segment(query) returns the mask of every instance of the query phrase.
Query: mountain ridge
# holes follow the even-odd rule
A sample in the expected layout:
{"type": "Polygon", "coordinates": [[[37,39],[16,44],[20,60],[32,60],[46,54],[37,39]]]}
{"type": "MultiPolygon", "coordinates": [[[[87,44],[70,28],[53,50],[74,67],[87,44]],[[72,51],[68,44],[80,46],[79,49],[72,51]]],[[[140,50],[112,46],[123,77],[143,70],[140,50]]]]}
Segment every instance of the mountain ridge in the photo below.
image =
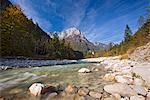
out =
{"type": "Polygon", "coordinates": [[[53,34],[57,34],[60,40],[64,40],[63,39],[67,42],[70,43],[71,47],[76,51],[86,52],[91,51],[98,51],[102,49],[106,49],[108,46],[108,45],[101,43],[96,44],[92,42],[91,42],[85,37],[84,33],[79,30],[78,28],[72,27],[70,28],[69,28],[61,32],[52,33],[54,32],[52,32],[48,35],[50,35],[52,39],[53,35],[53,34]]]}

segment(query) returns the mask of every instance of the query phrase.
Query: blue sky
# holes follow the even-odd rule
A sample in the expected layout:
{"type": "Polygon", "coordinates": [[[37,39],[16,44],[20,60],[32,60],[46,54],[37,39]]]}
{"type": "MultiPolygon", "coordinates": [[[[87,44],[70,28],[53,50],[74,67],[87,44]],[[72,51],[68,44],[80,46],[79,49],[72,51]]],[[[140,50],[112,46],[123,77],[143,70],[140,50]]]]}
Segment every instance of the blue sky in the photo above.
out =
{"type": "Polygon", "coordinates": [[[81,30],[90,41],[94,42],[98,41],[103,43],[114,42],[116,43],[121,41],[123,38],[125,28],[126,24],[128,24],[133,32],[135,32],[138,28],[137,21],[139,16],[146,16],[146,7],[150,4],[150,0],[10,0],[12,3],[20,5],[25,14],[28,18],[32,18],[34,22],[37,22],[42,29],[46,32],[59,32],[71,27],[75,27],[81,30]]]}

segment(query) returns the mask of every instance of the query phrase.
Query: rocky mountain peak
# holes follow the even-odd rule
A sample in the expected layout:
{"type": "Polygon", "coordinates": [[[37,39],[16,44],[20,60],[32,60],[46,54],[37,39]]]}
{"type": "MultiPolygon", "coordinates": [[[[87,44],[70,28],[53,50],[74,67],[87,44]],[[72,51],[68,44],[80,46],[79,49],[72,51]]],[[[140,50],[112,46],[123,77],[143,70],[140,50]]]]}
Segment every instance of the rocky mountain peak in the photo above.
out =
{"type": "MultiPolygon", "coordinates": [[[[57,32],[57,34],[59,38],[60,39],[64,39],[68,42],[69,42],[73,49],[77,51],[86,52],[90,50],[95,51],[106,48],[106,46],[107,45],[103,44],[100,43],[96,45],[88,40],[84,35],[84,33],[83,33],[78,29],[74,27],[67,29],[61,32],[57,32]]],[[[53,35],[56,33],[49,33],[49,34],[53,39],[53,35]]]]}
{"type": "Polygon", "coordinates": [[[83,35],[80,30],[74,27],[70,28],[60,33],[59,36],[60,39],[65,39],[65,38],[78,36],[83,37],[83,35]]]}

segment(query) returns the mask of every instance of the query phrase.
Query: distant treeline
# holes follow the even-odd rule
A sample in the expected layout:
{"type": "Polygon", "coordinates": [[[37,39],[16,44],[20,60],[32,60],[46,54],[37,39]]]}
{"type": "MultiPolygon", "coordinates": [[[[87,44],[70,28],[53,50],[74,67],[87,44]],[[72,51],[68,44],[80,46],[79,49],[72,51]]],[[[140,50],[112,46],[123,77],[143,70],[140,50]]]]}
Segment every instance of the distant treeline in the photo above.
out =
{"type": "Polygon", "coordinates": [[[1,0],[0,2],[1,4],[0,13],[0,42],[1,46],[0,47],[0,51],[1,57],[12,56],[10,57],[21,56],[35,58],[54,59],[78,59],[83,58],[83,54],[81,52],[75,51],[71,48],[69,44],[66,44],[64,40],[59,40],[57,36],[57,35],[52,38],[40,28],[38,24],[34,24],[32,20],[33,19],[28,19],[23,13],[21,9],[17,6],[13,5],[7,0],[1,0]]]}

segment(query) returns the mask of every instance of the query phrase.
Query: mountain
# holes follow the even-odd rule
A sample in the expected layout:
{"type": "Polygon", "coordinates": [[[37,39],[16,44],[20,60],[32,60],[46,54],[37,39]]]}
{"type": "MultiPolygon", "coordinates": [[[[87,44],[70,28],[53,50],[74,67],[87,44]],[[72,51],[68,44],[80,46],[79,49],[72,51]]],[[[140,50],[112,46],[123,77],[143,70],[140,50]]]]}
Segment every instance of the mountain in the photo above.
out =
{"type": "Polygon", "coordinates": [[[70,43],[71,46],[74,50],[83,52],[92,51],[96,51],[102,49],[103,49],[107,46],[104,44],[100,44],[102,43],[95,44],[89,41],[80,30],[74,27],[72,28],[70,28],[62,32],[58,33],[58,35],[61,40],[64,39],[69,43],[70,43]]]}

